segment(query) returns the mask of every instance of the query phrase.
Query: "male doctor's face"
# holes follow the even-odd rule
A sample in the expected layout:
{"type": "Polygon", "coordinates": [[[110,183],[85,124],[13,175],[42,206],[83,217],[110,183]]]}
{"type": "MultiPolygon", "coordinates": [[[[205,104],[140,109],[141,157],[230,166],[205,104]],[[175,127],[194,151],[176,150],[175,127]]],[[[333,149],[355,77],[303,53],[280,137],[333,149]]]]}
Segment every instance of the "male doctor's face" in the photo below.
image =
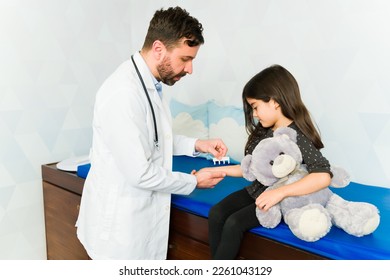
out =
{"type": "Polygon", "coordinates": [[[192,70],[193,65],[192,64],[201,45],[190,47],[183,41],[178,46],[170,50],[167,50],[164,57],[159,65],[157,65],[157,70],[161,80],[163,83],[172,86],[183,77],[187,74],[192,74],[193,68],[192,70]]]}

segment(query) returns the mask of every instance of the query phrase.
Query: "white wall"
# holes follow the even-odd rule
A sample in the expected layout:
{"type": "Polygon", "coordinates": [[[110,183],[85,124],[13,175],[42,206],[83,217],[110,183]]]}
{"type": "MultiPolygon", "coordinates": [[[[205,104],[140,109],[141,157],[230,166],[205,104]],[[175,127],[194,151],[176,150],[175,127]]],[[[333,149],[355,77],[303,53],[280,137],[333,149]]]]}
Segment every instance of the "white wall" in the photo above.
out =
{"type": "Polygon", "coordinates": [[[390,43],[390,5],[388,1],[340,0],[320,1],[258,0],[213,0],[200,3],[196,0],[179,1],[93,0],[0,0],[0,259],[42,259],[46,258],[40,165],[76,155],[87,154],[91,141],[91,127],[93,100],[97,89],[105,78],[120,63],[141,47],[150,18],[157,8],[179,5],[185,8],[204,24],[206,43],[201,49],[195,62],[193,75],[184,79],[173,88],[165,87],[166,93],[187,104],[197,104],[213,98],[221,104],[241,106],[241,90],[246,81],[260,70],[274,63],[282,64],[294,74],[300,84],[303,97],[321,130],[326,147],[324,153],[333,163],[349,169],[355,182],[390,187],[390,125],[390,81],[388,72],[390,43]]]}
{"type": "Polygon", "coordinates": [[[104,79],[129,53],[132,35],[130,1],[94,1],[78,0],[72,1],[50,0],[0,0],[0,259],[39,259],[46,258],[41,174],[41,165],[74,156],[87,154],[91,143],[91,126],[94,95],[104,79]]]}

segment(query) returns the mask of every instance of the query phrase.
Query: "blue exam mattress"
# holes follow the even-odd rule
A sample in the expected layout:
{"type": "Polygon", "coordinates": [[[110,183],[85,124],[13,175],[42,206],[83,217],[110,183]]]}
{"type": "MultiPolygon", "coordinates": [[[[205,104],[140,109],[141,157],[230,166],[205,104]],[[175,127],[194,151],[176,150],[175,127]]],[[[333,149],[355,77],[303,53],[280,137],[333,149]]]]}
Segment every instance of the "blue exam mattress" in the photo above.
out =
{"type": "MultiPolygon", "coordinates": [[[[260,226],[251,230],[252,233],[326,257],[332,259],[361,260],[390,259],[390,189],[381,187],[371,186],[351,182],[347,187],[340,189],[331,188],[332,191],[338,194],[346,200],[368,202],[377,206],[380,212],[381,220],[380,224],[376,231],[370,235],[362,237],[357,237],[349,235],[342,230],[334,226],[326,236],[315,242],[307,242],[299,239],[293,235],[287,225],[283,221],[275,229],[267,229],[260,226]]],[[[172,206],[187,212],[207,218],[210,207],[218,202],[231,193],[244,187],[251,183],[242,178],[227,177],[212,189],[197,189],[189,195],[172,195],[172,206]]],[[[200,157],[174,156],[173,163],[173,170],[189,173],[194,169],[198,170],[203,167],[214,166],[213,161],[200,157]]],[[[91,166],[87,164],[78,166],[77,175],[85,179],[91,166]]]]}

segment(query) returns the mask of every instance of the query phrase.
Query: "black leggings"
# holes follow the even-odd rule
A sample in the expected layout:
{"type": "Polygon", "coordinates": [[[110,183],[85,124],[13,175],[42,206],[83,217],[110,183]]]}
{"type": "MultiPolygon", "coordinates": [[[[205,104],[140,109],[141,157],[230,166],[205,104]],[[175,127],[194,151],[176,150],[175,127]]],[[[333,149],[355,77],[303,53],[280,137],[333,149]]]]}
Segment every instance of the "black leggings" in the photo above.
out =
{"type": "Polygon", "coordinates": [[[242,189],[242,190],[232,193],[217,204],[212,207],[209,213],[209,241],[212,259],[222,260],[235,259],[239,251],[243,234],[248,230],[260,225],[255,213],[255,209],[256,207],[254,199],[249,195],[246,189],[242,189]]]}

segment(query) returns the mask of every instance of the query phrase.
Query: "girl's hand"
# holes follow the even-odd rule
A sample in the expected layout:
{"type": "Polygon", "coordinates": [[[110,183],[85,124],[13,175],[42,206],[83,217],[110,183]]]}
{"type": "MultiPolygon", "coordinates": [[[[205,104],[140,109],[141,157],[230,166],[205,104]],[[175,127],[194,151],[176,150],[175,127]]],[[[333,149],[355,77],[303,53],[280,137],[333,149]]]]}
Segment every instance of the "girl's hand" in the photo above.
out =
{"type": "Polygon", "coordinates": [[[265,191],[261,194],[259,196],[256,200],[256,205],[260,210],[265,211],[269,210],[270,208],[280,202],[284,197],[282,193],[279,189],[274,189],[272,190],[267,190],[265,191]]]}
{"type": "Polygon", "coordinates": [[[300,196],[315,192],[321,189],[325,188],[330,185],[331,179],[330,174],[325,172],[320,173],[311,173],[305,176],[301,179],[291,184],[285,185],[272,190],[267,190],[262,193],[256,200],[256,204],[259,209],[266,211],[271,207],[278,203],[285,198],[291,196],[300,196]]]}

